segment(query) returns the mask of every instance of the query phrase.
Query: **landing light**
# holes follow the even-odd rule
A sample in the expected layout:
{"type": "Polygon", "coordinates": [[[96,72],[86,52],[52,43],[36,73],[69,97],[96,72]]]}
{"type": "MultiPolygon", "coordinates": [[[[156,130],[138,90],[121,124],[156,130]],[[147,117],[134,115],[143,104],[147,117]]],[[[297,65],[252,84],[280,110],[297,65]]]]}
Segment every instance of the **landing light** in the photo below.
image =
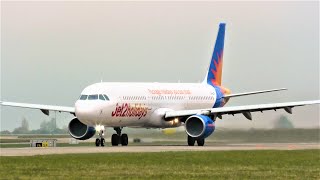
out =
{"type": "Polygon", "coordinates": [[[180,119],[176,118],[173,120],[176,125],[179,121],[179,120],[180,119]]]}
{"type": "Polygon", "coordinates": [[[100,130],[104,130],[104,126],[102,125],[97,125],[95,126],[96,132],[100,132],[100,130]]]}
{"type": "Polygon", "coordinates": [[[172,125],[175,125],[179,123],[179,119],[178,118],[174,118],[171,122],[172,125]]]}

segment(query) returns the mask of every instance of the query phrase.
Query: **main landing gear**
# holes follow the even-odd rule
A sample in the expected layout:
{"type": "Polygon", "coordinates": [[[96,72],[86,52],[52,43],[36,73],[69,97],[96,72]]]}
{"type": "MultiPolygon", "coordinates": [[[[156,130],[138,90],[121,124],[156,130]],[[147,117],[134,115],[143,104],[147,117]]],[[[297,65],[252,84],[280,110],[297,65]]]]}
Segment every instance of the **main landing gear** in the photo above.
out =
{"type": "Polygon", "coordinates": [[[196,141],[198,145],[199,146],[204,146],[205,142],[205,139],[196,139],[188,135],[188,146],[194,146],[195,144],[196,141]]]}
{"type": "Polygon", "coordinates": [[[113,134],[111,138],[111,142],[112,146],[118,146],[120,144],[123,146],[127,146],[128,144],[128,135],[126,134],[121,134],[122,128],[123,127],[115,127],[114,129],[116,132],[116,134],[113,134]]]}
{"type": "Polygon", "coordinates": [[[100,130],[98,134],[99,136],[99,138],[96,138],[95,144],[97,147],[101,145],[102,147],[105,146],[104,131],[105,130],[100,130]]]}

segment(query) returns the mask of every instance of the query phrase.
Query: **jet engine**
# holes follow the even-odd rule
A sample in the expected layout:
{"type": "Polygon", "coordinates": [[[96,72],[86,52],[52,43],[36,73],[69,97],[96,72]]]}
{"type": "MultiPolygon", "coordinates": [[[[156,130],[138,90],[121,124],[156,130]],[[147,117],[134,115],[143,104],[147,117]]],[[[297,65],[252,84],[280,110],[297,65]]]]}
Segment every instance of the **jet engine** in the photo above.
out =
{"type": "Polygon", "coordinates": [[[71,120],[68,126],[69,132],[70,135],[74,138],[80,140],[85,140],[90,138],[94,136],[96,132],[95,128],[93,127],[88,126],[79,121],[77,118],[75,118],[71,120]]]}
{"type": "Polygon", "coordinates": [[[194,116],[190,116],[185,122],[185,125],[186,133],[190,136],[197,139],[202,139],[206,138],[214,132],[215,128],[215,124],[211,118],[207,116],[203,115],[192,115],[194,116]]]}

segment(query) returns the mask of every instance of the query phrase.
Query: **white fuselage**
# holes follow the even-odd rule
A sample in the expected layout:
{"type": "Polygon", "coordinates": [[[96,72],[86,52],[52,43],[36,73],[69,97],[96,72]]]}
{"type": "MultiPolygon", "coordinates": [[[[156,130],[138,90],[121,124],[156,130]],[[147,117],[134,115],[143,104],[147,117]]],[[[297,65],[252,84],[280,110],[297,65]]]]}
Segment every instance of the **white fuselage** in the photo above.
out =
{"type": "Polygon", "coordinates": [[[215,88],[209,85],[200,83],[196,84],[197,83],[97,83],[87,87],[82,91],[81,95],[106,95],[109,100],[93,99],[78,100],[75,104],[75,112],[78,119],[85,124],[91,126],[101,125],[111,127],[139,127],[162,128],[179,126],[182,123],[165,122],[163,117],[159,117],[159,112],[174,110],[182,110],[208,108],[212,108],[217,98],[215,88]]]}

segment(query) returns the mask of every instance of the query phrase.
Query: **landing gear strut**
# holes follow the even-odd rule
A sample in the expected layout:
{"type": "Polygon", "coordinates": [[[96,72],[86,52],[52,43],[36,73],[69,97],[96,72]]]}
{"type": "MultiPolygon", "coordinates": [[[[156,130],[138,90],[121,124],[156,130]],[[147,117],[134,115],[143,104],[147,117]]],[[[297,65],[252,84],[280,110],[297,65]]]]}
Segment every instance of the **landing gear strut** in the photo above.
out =
{"type": "Polygon", "coordinates": [[[122,128],[123,127],[115,127],[114,129],[116,132],[116,134],[113,134],[111,138],[111,142],[112,146],[118,146],[120,144],[123,146],[127,146],[128,144],[128,135],[126,134],[121,134],[122,128]]]}
{"type": "Polygon", "coordinates": [[[198,145],[199,146],[204,146],[205,142],[205,139],[196,139],[188,135],[188,146],[194,146],[195,144],[196,141],[198,145]]]}
{"type": "Polygon", "coordinates": [[[102,147],[105,146],[104,132],[105,131],[101,129],[98,134],[99,138],[96,138],[95,144],[97,147],[101,145],[102,147]]]}

